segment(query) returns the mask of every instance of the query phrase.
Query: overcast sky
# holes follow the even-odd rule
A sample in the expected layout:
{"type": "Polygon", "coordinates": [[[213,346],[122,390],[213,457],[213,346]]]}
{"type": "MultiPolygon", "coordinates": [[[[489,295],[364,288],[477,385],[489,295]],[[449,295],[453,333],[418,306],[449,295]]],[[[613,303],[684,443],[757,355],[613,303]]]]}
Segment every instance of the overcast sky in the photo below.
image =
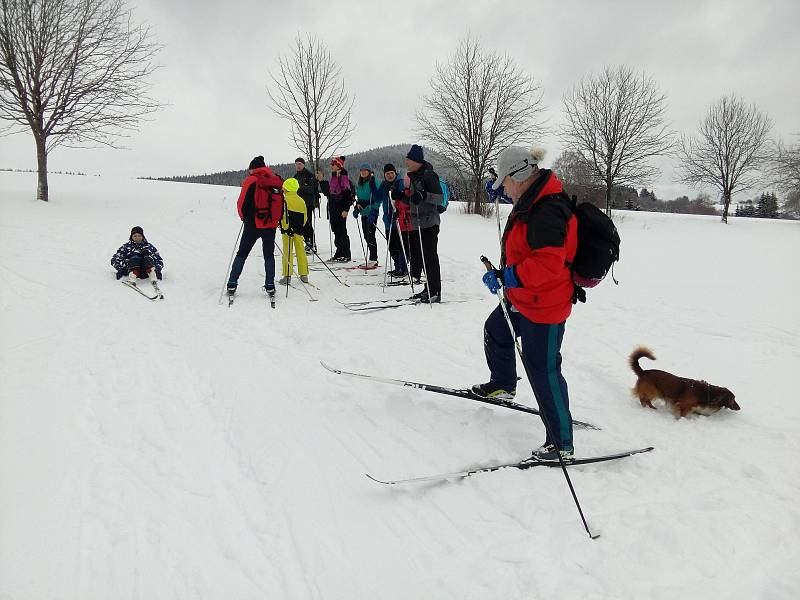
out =
{"type": "MultiPolygon", "coordinates": [[[[323,40],[340,64],[349,89],[356,97],[354,116],[357,128],[345,153],[395,143],[413,141],[414,111],[438,60],[444,62],[467,31],[478,37],[485,47],[511,55],[522,68],[542,82],[549,126],[555,130],[561,121],[561,96],[584,75],[620,62],[648,72],[668,96],[668,114],[676,131],[692,132],[710,104],[724,94],[733,92],[758,105],[774,120],[774,134],[790,141],[800,129],[800,0],[762,0],[698,1],[602,0],[394,1],[279,2],[259,0],[140,0],[131,2],[136,20],[148,22],[164,48],[157,58],[162,67],[154,78],[152,96],[168,105],[125,141],[126,150],[58,148],[50,156],[50,169],[133,176],[161,176],[204,173],[245,167],[253,155],[264,154],[268,163],[290,162],[299,154],[289,143],[288,124],[271,114],[266,91],[268,72],[298,32],[314,34],[323,40]]],[[[27,133],[0,139],[0,168],[35,168],[34,140],[27,133]]],[[[664,162],[664,172],[655,187],[660,197],[671,197],[685,188],[675,185],[672,163],[664,162]]],[[[554,134],[540,141],[548,150],[547,165],[562,150],[554,134]]]]}

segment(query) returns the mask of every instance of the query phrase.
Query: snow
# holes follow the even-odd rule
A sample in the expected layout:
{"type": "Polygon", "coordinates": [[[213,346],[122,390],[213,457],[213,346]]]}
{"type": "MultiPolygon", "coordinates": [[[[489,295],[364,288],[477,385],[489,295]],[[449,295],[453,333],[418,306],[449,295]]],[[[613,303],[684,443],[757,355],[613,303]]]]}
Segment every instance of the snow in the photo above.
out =
{"type": "MultiPolygon", "coordinates": [[[[587,537],[560,470],[501,471],[445,483],[387,487],[366,479],[424,475],[524,457],[544,439],[537,417],[452,398],[330,374],[319,365],[459,387],[486,380],[481,325],[497,301],[481,285],[480,253],[497,260],[497,223],[450,210],[444,217],[440,245],[445,299],[465,302],[352,314],[334,301],[403,296],[404,289],[362,286],[378,276],[349,273],[350,289],[323,273],[312,272],[318,303],[292,288],[273,311],[262,296],[263,266],[256,247],[240,281],[240,295],[231,309],[217,303],[239,225],[233,188],[51,175],[51,203],[35,202],[35,174],[0,173],[0,599],[314,598],[673,598],[779,599],[800,597],[798,438],[800,411],[794,378],[799,361],[800,222],[732,218],[726,227],[715,217],[620,212],[615,216],[623,241],[617,286],[607,280],[576,308],[567,325],[563,354],[574,417],[600,425],[603,431],[575,430],[577,454],[589,455],[654,445],[655,451],[616,462],[571,468],[572,481],[596,540],[587,537]],[[639,344],[650,346],[658,360],[652,366],[731,388],[743,410],[676,420],[663,405],[645,410],[628,392],[634,381],[626,357],[639,344]],[[164,302],[152,303],[118,284],[107,261],[137,223],[165,257],[164,302]]],[[[354,255],[360,252],[355,224],[349,219],[354,255]]],[[[518,401],[533,404],[529,389],[523,384],[518,401]]],[[[327,229],[320,229],[319,246],[327,252],[327,229]]]]}

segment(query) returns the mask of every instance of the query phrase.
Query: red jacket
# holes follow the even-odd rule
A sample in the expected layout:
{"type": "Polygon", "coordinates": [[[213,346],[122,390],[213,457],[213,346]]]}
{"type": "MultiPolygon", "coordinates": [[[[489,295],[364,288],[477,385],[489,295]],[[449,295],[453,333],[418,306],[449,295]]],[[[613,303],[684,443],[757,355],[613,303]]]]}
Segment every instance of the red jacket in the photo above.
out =
{"type": "Polygon", "coordinates": [[[403,200],[396,200],[394,207],[397,213],[398,219],[398,227],[401,232],[408,232],[413,229],[411,217],[411,212],[409,202],[412,190],[409,176],[405,175],[403,181],[403,200]]]}
{"type": "Polygon", "coordinates": [[[279,225],[283,212],[282,179],[278,176],[268,167],[260,167],[253,170],[251,174],[243,181],[237,204],[238,213],[243,222],[254,226],[259,229],[266,229],[275,228],[279,225]]]}
{"type": "Polygon", "coordinates": [[[519,200],[509,216],[503,237],[503,258],[501,264],[505,266],[513,266],[522,287],[506,289],[508,298],[516,309],[531,321],[543,324],[552,324],[564,322],[571,313],[574,288],[571,273],[567,265],[574,259],[577,247],[577,220],[573,213],[568,199],[563,193],[563,186],[554,173],[548,170],[542,170],[540,177],[519,200]]]}

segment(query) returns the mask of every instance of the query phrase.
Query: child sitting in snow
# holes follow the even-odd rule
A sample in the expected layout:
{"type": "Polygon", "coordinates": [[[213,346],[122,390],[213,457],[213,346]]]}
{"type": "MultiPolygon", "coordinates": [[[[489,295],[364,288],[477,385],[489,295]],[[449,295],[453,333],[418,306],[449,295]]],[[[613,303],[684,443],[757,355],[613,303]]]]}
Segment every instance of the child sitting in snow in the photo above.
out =
{"type": "Polygon", "coordinates": [[[131,229],[129,241],[119,248],[111,260],[111,264],[116,270],[117,280],[127,276],[127,283],[135,285],[138,278],[148,278],[156,286],[155,280],[162,278],[163,260],[155,247],[145,239],[142,227],[136,226],[131,229]]]}

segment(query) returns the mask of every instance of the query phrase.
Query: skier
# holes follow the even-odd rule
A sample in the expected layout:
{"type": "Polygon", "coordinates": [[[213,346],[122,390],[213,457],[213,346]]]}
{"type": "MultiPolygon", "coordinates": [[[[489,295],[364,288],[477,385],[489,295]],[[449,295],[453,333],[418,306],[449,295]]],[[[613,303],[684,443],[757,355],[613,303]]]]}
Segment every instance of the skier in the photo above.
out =
{"type": "Polygon", "coordinates": [[[380,206],[380,202],[376,197],[377,186],[369,164],[364,163],[359,166],[359,177],[356,187],[356,204],[353,210],[353,218],[361,218],[363,236],[368,248],[368,257],[364,268],[372,268],[378,265],[376,234],[376,227],[380,206]]]}
{"type": "Polygon", "coordinates": [[[263,156],[257,156],[249,164],[249,175],[243,182],[237,202],[238,214],[243,223],[241,241],[235,258],[232,265],[227,287],[229,296],[234,294],[247,257],[258,239],[262,240],[262,245],[265,269],[265,290],[271,295],[275,293],[274,277],[275,271],[274,253],[275,231],[279,224],[283,209],[283,203],[281,191],[283,181],[265,164],[263,156]]]}
{"type": "MultiPolygon", "coordinates": [[[[531,385],[549,429],[545,443],[531,453],[537,458],[546,460],[572,457],[574,450],[567,384],[562,374],[560,350],[567,317],[571,314],[574,286],[569,268],[577,250],[577,222],[556,173],[538,166],[544,154],[542,149],[529,150],[512,146],[501,153],[498,162],[498,178],[493,185],[495,191],[503,184],[514,205],[506,224],[502,239],[500,268],[486,271],[482,280],[494,295],[503,286],[515,337],[520,337],[524,359],[532,377],[531,385]]],[[[512,399],[516,390],[515,341],[499,305],[487,319],[484,326],[484,351],[491,375],[489,382],[473,386],[472,391],[484,397],[512,399]]]]}
{"type": "Polygon", "coordinates": [[[346,221],[352,201],[352,193],[351,184],[347,172],[344,168],[345,156],[333,157],[330,164],[332,172],[329,181],[325,181],[321,173],[317,173],[317,178],[322,192],[328,197],[327,210],[330,224],[334,237],[335,252],[330,262],[350,262],[351,258],[350,243],[346,225],[346,221]]]}
{"type": "Polygon", "coordinates": [[[430,163],[425,160],[422,147],[414,143],[407,154],[405,161],[410,181],[410,197],[402,196],[399,201],[410,203],[410,208],[412,229],[409,233],[409,243],[412,260],[412,275],[417,276],[413,271],[417,256],[421,253],[419,264],[426,270],[426,285],[422,292],[414,295],[421,303],[439,303],[441,299],[441,279],[438,252],[438,237],[440,229],[440,210],[443,196],[439,178],[430,163]]]}
{"type": "Polygon", "coordinates": [[[490,203],[495,203],[496,199],[501,203],[509,204],[512,203],[511,199],[506,196],[502,182],[496,191],[493,187],[498,178],[498,175],[493,167],[488,169],[489,177],[485,184],[485,189],[490,203]]]}
{"type": "Polygon", "coordinates": [[[301,233],[307,221],[307,204],[298,194],[300,186],[296,178],[289,178],[283,182],[284,195],[286,204],[286,209],[281,220],[282,244],[283,251],[282,262],[282,270],[283,276],[278,283],[282,285],[290,285],[293,270],[293,257],[297,257],[298,270],[302,282],[308,283],[308,263],[304,245],[304,240],[301,233]]]}
{"type": "Polygon", "coordinates": [[[111,264],[116,270],[116,276],[118,280],[127,276],[127,283],[135,286],[137,279],[149,278],[154,287],[158,287],[156,281],[162,278],[163,260],[155,246],[149,243],[144,235],[142,226],[134,226],[131,230],[128,242],[119,248],[111,259],[111,264]]]}
{"type": "Polygon", "coordinates": [[[313,223],[314,219],[314,210],[319,207],[319,185],[314,175],[306,168],[305,161],[302,157],[298,157],[295,161],[296,172],[294,176],[299,185],[298,195],[305,201],[306,207],[306,223],[301,232],[305,241],[305,253],[316,252],[316,248],[315,235],[313,223]]]}
{"type": "Polygon", "coordinates": [[[398,217],[398,212],[395,208],[395,199],[403,195],[404,188],[402,179],[398,178],[395,166],[389,163],[383,166],[384,179],[378,187],[374,197],[381,203],[383,211],[383,219],[390,257],[393,261],[394,269],[388,272],[389,276],[399,278],[405,277],[408,271],[403,249],[398,217]]]}

